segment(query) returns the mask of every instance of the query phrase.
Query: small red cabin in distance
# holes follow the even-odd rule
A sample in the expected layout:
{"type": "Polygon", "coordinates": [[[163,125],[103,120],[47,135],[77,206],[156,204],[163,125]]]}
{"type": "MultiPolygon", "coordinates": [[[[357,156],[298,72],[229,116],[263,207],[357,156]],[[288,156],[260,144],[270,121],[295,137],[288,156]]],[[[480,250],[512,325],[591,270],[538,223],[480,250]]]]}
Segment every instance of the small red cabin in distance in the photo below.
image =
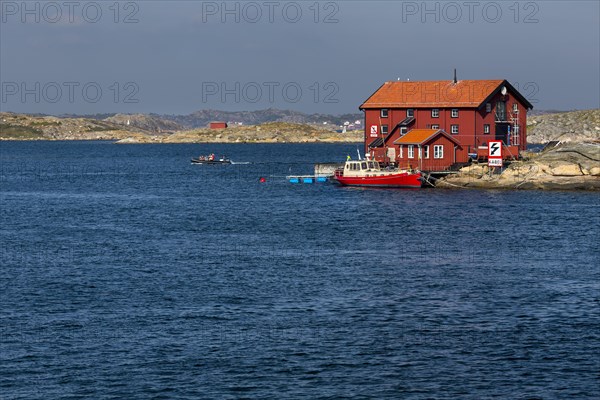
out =
{"type": "MultiPolygon", "coordinates": [[[[392,162],[400,165],[400,146],[410,144],[397,141],[412,130],[440,130],[449,136],[439,140],[455,139],[443,145],[444,156],[452,154],[453,164],[461,164],[469,162],[469,154],[476,154],[487,146],[489,140],[501,140],[505,145],[504,153],[507,158],[518,157],[521,151],[526,150],[527,142],[526,122],[527,112],[534,107],[506,80],[465,80],[459,81],[455,79],[447,81],[398,81],[386,82],[359,107],[365,114],[365,152],[381,162],[392,162]]],[[[434,163],[428,163],[432,168],[434,163]]]]}
{"type": "Polygon", "coordinates": [[[229,125],[225,122],[217,121],[213,122],[210,122],[209,127],[211,129],[226,129],[228,126],[229,125]]]}

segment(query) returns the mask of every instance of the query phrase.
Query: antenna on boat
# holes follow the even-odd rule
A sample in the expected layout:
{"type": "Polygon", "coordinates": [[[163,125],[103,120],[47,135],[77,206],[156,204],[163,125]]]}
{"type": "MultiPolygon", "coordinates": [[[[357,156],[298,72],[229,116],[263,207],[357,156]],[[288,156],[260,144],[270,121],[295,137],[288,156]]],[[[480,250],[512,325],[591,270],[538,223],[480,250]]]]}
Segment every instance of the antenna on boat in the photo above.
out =
{"type": "Polygon", "coordinates": [[[360,161],[362,160],[359,149],[358,148],[357,146],[357,150],[358,160],[360,161]]]}

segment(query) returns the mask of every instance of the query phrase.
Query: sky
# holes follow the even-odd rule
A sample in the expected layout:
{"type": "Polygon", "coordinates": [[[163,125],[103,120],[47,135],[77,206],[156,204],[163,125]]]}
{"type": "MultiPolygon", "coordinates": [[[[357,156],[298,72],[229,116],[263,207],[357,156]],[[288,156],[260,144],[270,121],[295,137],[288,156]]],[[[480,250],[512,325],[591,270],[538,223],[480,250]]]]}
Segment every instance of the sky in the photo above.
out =
{"type": "Polygon", "coordinates": [[[459,79],[507,79],[538,109],[566,110],[600,108],[600,2],[596,1],[264,1],[51,1],[29,2],[0,0],[0,110],[27,113],[67,114],[132,113],[186,114],[203,109],[234,111],[274,108],[331,114],[356,113],[360,104],[385,82],[395,80],[450,80],[456,67],[459,79]]]}

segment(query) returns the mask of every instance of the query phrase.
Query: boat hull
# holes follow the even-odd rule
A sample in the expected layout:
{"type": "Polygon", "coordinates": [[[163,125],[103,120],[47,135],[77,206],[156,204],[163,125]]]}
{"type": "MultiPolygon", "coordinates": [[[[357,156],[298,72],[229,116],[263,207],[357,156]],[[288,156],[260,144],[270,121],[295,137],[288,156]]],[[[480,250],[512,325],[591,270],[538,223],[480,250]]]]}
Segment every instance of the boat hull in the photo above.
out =
{"type": "Polygon", "coordinates": [[[231,164],[231,161],[229,160],[207,160],[193,159],[191,160],[192,164],[205,164],[209,165],[226,164],[231,164]]]}
{"type": "Polygon", "coordinates": [[[342,175],[336,175],[334,178],[338,183],[344,186],[380,187],[399,188],[419,188],[422,186],[421,175],[420,173],[402,173],[398,174],[390,174],[379,176],[369,176],[345,177],[342,175]]]}

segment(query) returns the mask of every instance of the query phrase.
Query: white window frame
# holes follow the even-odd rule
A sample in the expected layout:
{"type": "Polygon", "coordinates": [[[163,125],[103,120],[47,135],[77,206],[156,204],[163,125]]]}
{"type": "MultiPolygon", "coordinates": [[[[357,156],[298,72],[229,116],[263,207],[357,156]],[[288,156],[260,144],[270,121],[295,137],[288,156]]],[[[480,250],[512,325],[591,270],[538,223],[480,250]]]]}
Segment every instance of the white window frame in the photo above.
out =
{"type": "Polygon", "coordinates": [[[407,132],[408,128],[404,126],[400,127],[400,133],[401,135],[405,135],[407,132]]]}
{"type": "Polygon", "coordinates": [[[423,147],[424,151],[424,159],[429,159],[429,145],[426,145],[423,147]]]}
{"type": "Polygon", "coordinates": [[[381,109],[380,112],[380,117],[383,118],[388,118],[389,114],[389,109],[381,109]]]}
{"type": "Polygon", "coordinates": [[[490,134],[490,124],[484,124],[484,126],[483,133],[486,134],[490,134]]]}
{"type": "Polygon", "coordinates": [[[444,146],[442,145],[434,145],[434,159],[443,159],[444,157],[444,146]]]}
{"type": "Polygon", "coordinates": [[[401,145],[400,144],[399,153],[399,158],[402,159],[403,157],[403,147],[405,146],[401,145]]]}
{"type": "Polygon", "coordinates": [[[410,117],[414,117],[414,109],[407,109],[406,114],[407,118],[410,117]]]}
{"type": "Polygon", "coordinates": [[[433,124],[432,126],[431,124],[431,129],[434,129],[439,130],[440,128],[441,127],[437,124],[433,124]]]}
{"type": "Polygon", "coordinates": [[[434,118],[439,118],[439,109],[432,109],[431,112],[431,117],[434,118]]]}
{"type": "Polygon", "coordinates": [[[452,125],[451,126],[451,133],[454,134],[459,134],[459,126],[458,124],[454,124],[452,125]]]}
{"type": "Polygon", "coordinates": [[[389,129],[388,125],[381,125],[380,130],[381,128],[381,134],[383,135],[387,135],[389,133],[389,129]]]}
{"type": "Polygon", "coordinates": [[[514,114],[518,114],[519,112],[518,103],[514,102],[516,103],[513,103],[513,112],[514,114]]]}
{"type": "Polygon", "coordinates": [[[491,103],[486,103],[486,113],[490,113],[492,111],[492,107],[491,103]]]}
{"type": "Polygon", "coordinates": [[[458,118],[459,116],[459,109],[455,109],[457,108],[453,109],[452,109],[451,113],[451,117],[454,118],[458,118]]]}
{"type": "Polygon", "coordinates": [[[414,145],[408,145],[408,158],[410,159],[414,159],[414,145]]]}

